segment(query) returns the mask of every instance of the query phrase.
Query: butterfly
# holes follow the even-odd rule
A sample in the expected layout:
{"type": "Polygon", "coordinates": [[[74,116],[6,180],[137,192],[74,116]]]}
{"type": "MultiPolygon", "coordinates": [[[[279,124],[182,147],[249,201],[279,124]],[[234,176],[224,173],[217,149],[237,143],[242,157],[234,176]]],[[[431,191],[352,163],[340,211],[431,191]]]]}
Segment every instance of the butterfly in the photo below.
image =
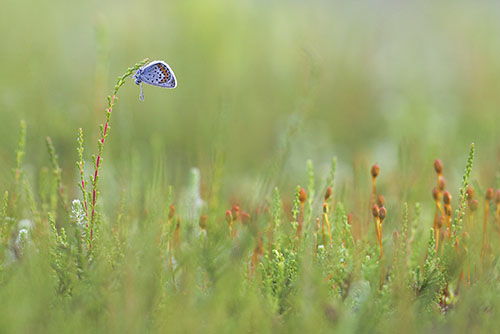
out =
{"type": "Polygon", "coordinates": [[[175,76],[172,70],[168,64],[163,61],[153,61],[138,69],[133,77],[135,78],[135,83],[141,87],[140,96],[140,100],[144,101],[142,82],[155,86],[173,89],[177,86],[177,81],[175,76]]]}

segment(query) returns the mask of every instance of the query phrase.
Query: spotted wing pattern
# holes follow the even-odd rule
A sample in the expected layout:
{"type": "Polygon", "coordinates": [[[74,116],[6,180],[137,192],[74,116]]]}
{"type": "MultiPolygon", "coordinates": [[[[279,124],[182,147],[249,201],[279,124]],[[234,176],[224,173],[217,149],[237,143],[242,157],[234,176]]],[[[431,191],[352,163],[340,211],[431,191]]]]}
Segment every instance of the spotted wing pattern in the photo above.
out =
{"type": "Polygon", "coordinates": [[[161,87],[170,88],[176,88],[177,82],[174,74],[170,67],[165,62],[161,61],[154,61],[146,66],[141,76],[142,81],[148,84],[161,87]]]}

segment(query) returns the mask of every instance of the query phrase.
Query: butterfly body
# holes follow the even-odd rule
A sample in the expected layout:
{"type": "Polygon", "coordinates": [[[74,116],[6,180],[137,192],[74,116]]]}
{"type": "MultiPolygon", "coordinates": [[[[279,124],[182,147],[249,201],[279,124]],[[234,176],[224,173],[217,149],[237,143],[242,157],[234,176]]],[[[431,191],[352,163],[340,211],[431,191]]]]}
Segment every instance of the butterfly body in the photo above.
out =
{"type": "Polygon", "coordinates": [[[145,65],[137,70],[134,76],[136,84],[141,86],[141,91],[140,98],[142,102],[144,99],[142,91],[142,82],[155,86],[172,89],[177,86],[177,81],[173,71],[168,64],[163,61],[154,61],[145,65]]]}

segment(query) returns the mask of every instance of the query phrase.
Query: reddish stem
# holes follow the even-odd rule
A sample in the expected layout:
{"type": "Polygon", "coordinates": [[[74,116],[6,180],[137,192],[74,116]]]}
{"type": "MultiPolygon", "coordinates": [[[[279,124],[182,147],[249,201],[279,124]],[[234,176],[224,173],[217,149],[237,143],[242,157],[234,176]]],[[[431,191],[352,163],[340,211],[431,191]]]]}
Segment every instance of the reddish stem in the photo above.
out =
{"type": "MultiPolygon", "coordinates": [[[[94,177],[93,188],[92,207],[91,220],[90,242],[89,249],[91,246],[93,235],[93,225],[95,213],[96,198],[97,186],[97,181],[98,173],[100,165],[100,155],[102,154],[102,150],[107,132],[109,120],[110,118],[108,114],[101,140],[101,149],[97,157],[94,177]]],[[[107,113],[111,114],[114,101],[116,96],[113,95],[110,102],[110,106],[107,113]]]]}

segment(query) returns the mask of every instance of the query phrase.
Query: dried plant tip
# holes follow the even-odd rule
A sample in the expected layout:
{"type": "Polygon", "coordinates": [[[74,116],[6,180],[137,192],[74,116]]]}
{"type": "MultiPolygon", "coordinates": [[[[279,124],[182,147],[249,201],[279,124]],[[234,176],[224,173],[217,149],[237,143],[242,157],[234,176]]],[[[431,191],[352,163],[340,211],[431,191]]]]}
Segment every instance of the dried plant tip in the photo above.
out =
{"type": "Polygon", "coordinates": [[[477,199],[475,199],[471,201],[469,205],[471,211],[473,212],[477,210],[479,206],[479,203],[477,199]]]}
{"type": "Polygon", "coordinates": [[[382,222],[385,219],[387,211],[385,207],[381,207],[379,210],[379,212],[378,216],[382,222]]]}
{"type": "Polygon", "coordinates": [[[175,213],[175,206],[176,205],[172,204],[170,206],[169,215],[168,213],[168,218],[171,219],[174,217],[175,213]]]}
{"type": "Polygon", "coordinates": [[[438,159],[437,158],[434,162],[434,168],[437,174],[440,175],[442,174],[443,166],[442,161],[438,159]]]}
{"type": "Polygon", "coordinates": [[[232,210],[226,210],[225,216],[226,222],[228,222],[230,224],[232,223],[233,217],[231,211],[232,210]]]}
{"type": "Polygon", "coordinates": [[[445,181],[444,177],[440,176],[438,182],[438,186],[440,191],[444,191],[446,184],[446,179],[445,181]]]}
{"type": "Polygon", "coordinates": [[[380,211],[378,206],[377,205],[373,205],[372,208],[372,214],[375,218],[379,217],[379,211],[380,211]]]}
{"type": "Polygon", "coordinates": [[[451,203],[452,197],[450,193],[450,192],[447,191],[443,193],[443,202],[447,205],[449,205],[451,203]]]}
{"type": "Polygon", "coordinates": [[[470,186],[468,186],[466,192],[468,201],[471,202],[474,197],[475,192],[473,188],[470,186]]]}
{"type": "Polygon", "coordinates": [[[432,195],[434,200],[437,201],[438,199],[438,194],[439,194],[437,189],[435,186],[432,191],[432,195]]]}
{"type": "Polygon", "coordinates": [[[204,230],[206,228],[207,216],[205,215],[201,215],[199,221],[199,227],[204,230]]]}
{"type": "Polygon", "coordinates": [[[496,204],[500,204],[500,189],[498,189],[495,194],[495,200],[496,204]]]}
{"type": "Polygon", "coordinates": [[[299,193],[299,200],[301,204],[305,204],[306,200],[307,200],[307,196],[306,192],[304,188],[300,188],[299,193]]]}
{"type": "Polygon", "coordinates": [[[331,186],[329,186],[326,190],[324,198],[325,202],[326,201],[331,197],[332,193],[333,190],[331,186]]]}
{"type": "Polygon", "coordinates": [[[379,207],[383,207],[385,204],[385,197],[382,195],[378,195],[377,198],[377,204],[379,207]]]}
{"type": "Polygon", "coordinates": [[[485,198],[487,201],[491,201],[493,199],[494,195],[494,189],[490,187],[491,188],[487,188],[485,196],[485,198]]]}
{"type": "Polygon", "coordinates": [[[380,169],[380,168],[378,164],[374,164],[371,169],[371,174],[373,178],[375,178],[379,175],[380,169]]]}

